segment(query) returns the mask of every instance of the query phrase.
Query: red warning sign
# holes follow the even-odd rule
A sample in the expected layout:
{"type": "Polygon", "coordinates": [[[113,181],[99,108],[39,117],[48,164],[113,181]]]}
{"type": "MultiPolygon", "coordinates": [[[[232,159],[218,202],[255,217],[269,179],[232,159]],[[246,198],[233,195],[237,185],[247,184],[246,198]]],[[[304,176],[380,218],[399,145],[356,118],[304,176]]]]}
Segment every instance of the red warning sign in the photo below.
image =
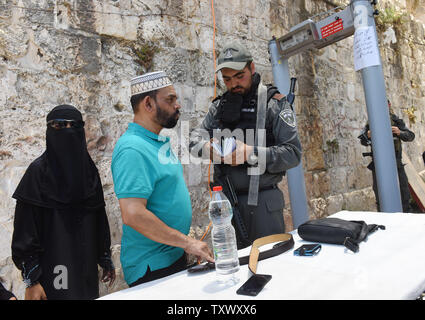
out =
{"type": "Polygon", "coordinates": [[[343,30],[343,20],[341,19],[339,19],[321,28],[321,32],[322,38],[323,39],[336,33],[342,30],[343,30]]]}

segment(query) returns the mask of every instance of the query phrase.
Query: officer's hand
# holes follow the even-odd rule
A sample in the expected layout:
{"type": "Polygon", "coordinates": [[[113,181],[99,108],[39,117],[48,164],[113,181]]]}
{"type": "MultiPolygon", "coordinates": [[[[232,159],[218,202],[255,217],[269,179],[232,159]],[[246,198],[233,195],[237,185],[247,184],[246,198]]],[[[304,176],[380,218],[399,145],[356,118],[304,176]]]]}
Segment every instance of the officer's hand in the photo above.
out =
{"type": "Polygon", "coordinates": [[[47,300],[47,297],[43,288],[40,283],[38,283],[30,287],[26,288],[25,293],[25,300],[47,300]]]}
{"type": "Polygon", "coordinates": [[[399,136],[401,132],[399,128],[395,126],[390,127],[392,128],[392,133],[398,136],[399,136]]]}
{"type": "Polygon", "coordinates": [[[210,160],[212,160],[214,164],[218,164],[222,163],[222,158],[220,154],[219,155],[213,146],[212,147],[212,143],[214,140],[216,144],[217,143],[219,142],[215,139],[212,139],[204,145],[204,149],[203,152],[207,152],[205,153],[209,154],[210,160]]]}
{"type": "Polygon", "coordinates": [[[241,164],[245,163],[247,159],[247,155],[249,155],[252,151],[253,146],[249,146],[238,140],[236,140],[236,148],[232,153],[223,158],[225,164],[229,164],[233,166],[241,165],[241,164]]]}
{"type": "Polygon", "coordinates": [[[191,238],[188,238],[188,240],[187,244],[183,249],[189,254],[195,255],[196,256],[198,260],[206,260],[209,262],[214,262],[214,258],[211,250],[205,242],[191,238]]]}

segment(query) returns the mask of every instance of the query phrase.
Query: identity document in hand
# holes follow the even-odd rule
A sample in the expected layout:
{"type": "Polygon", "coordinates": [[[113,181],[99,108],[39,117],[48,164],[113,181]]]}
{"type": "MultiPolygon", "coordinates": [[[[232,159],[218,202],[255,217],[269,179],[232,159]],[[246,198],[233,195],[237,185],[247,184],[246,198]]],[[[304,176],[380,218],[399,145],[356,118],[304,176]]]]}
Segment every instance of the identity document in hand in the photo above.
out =
{"type": "Polygon", "coordinates": [[[234,137],[228,137],[224,139],[223,139],[221,145],[216,143],[217,142],[212,142],[212,145],[213,147],[216,151],[219,154],[223,157],[227,156],[227,155],[232,153],[236,148],[236,141],[234,137]]]}

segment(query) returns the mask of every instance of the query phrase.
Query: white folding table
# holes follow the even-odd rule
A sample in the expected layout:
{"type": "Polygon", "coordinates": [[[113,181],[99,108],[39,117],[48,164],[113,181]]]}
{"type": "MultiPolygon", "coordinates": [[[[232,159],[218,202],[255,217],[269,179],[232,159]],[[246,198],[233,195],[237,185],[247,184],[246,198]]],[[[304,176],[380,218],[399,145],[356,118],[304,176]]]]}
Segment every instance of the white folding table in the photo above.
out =
{"type": "MultiPolygon", "coordinates": [[[[332,300],[336,299],[349,300],[416,299],[425,289],[425,214],[358,212],[342,211],[331,216],[349,220],[362,220],[369,224],[378,224],[386,226],[386,230],[379,230],[369,236],[366,242],[361,242],[359,253],[353,253],[341,245],[322,244],[322,249],[318,255],[311,257],[294,256],[293,251],[302,244],[309,243],[301,239],[295,230],[293,234],[295,243],[294,248],[280,255],[258,262],[257,273],[272,275],[272,279],[256,297],[237,295],[236,290],[251,276],[246,264],[241,267],[238,276],[241,280],[236,284],[224,286],[217,283],[215,271],[196,274],[190,274],[185,271],[154,281],[104,296],[99,299],[126,300],[238,300],[245,299],[289,300],[293,299],[302,300],[332,300]]],[[[250,247],[239,251],[239,256],[249,255],[250,247]]],[[[259,248],[266,251],[273,244],[259,248]]]]}

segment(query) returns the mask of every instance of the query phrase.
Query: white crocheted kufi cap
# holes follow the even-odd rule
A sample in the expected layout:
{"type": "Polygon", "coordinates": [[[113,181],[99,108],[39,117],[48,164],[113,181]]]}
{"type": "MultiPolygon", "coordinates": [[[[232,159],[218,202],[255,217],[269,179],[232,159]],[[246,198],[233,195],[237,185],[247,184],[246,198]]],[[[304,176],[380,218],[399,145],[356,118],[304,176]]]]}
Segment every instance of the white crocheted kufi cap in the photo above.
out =
{"type": "Polygon", "coordinates": [[[153,72],[141,75],[131,79],[131,96],[135,95],[156,90],[172,85],[172,83],[164,71],[156,71],[158,72],[153,72]]]}

